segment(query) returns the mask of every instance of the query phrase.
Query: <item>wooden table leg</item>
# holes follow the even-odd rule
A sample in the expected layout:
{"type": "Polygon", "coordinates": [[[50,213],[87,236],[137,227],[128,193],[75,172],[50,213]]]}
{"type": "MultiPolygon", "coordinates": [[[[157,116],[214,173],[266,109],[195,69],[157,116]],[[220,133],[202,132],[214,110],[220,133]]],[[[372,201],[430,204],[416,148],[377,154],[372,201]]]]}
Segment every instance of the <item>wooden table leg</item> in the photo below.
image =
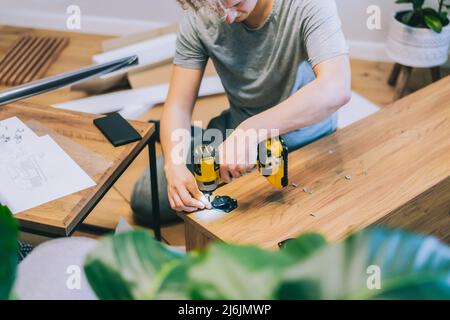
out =
{"type": "Polygon", "coordinates": [[[402,67],[399,63],[395,63],[392,70],[388,80],[388,83],[389,85],[394,87],[396,84],[402,67]]]}
{"type": "Polygon", "coordinates": [[[215,240],[205,233],[203,232],[196,226],[191,222],[185,218],[185,233],[186,251],[198,250],[199,249],[205,249],[207,246],[209,244],[215,240]]]}
{"type": "Polygon", "coordinates": [[[161,227],[160,216],[159,197],[158,188],[157,181],[158,183],[157,176],[156,158],[155,143],[156,138],[154,134],[148,143],[149,157],[150,182],[152,199],[152,208],[153,228],[156,240],[161,241],[161,227]]]}
{"type": "Polygon", "coordinates": [[[407,85],[411,76],[412,71],[412,67],[405,66],[401,66],[401,68],[397,82],[395,88],[395,93],[394,100],[397,100],[405,96],[407,88],[407,85]]]}

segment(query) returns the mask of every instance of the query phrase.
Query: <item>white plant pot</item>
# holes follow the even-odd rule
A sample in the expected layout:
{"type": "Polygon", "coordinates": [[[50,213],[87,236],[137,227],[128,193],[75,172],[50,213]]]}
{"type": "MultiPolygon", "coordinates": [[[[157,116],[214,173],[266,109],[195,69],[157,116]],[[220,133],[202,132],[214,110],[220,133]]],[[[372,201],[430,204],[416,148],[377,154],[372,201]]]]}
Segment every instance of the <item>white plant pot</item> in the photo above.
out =
{"type": "Polygon", "coordinates": [[[421,68],[426,68],[438,66],[445,64],[448,60],[450,43],[450,25],[445,26],[440,34],[429,29],[423,28],[416,28],[408,26],[398,21],[394,16],[392,20],[387,42],[387,55],[396,62],[406,66],[421,68]]]}

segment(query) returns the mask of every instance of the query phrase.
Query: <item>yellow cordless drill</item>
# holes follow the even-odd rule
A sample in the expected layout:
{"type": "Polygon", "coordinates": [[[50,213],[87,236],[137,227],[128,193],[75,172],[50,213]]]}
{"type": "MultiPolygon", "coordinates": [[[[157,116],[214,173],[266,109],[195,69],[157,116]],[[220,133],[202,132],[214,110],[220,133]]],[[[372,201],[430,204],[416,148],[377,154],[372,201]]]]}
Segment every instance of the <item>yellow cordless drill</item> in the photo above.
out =
{"type": "Polygon", "coordinates": [[[217,189],[219,185],[220,175],[219,171],[220,167],[215,158],[215,150],[212,146],[206,145],[201,145],[194,150],[195,157],[194,172],[196,181],[200,191],[209,195],[213,193],[217,189]]]}
{"type": "MultiPolygon", "coordinates": [[[[263,176],[266,177],[270,184],[278,189],[282,189],[288,185],[288,151],[281,137],[268,139],[259,146],[258,151],[257,167],[263,176]]],[[[219,165],[215,160],[215,152],[214,147],[202,145],[195,149],[196,161],[194,167],[195,177],[200,191],[210,195],[219,187],[220,180],[219,165]]]]}
{"type": "Polygon", "coordinates": [[[288,185],[288,150],[281,136],[276,138],[268,139],[259,147],[258,154],[257,165],[260,172],[269,181],[271,185],[278,189],[282,189],[288,185]]]}

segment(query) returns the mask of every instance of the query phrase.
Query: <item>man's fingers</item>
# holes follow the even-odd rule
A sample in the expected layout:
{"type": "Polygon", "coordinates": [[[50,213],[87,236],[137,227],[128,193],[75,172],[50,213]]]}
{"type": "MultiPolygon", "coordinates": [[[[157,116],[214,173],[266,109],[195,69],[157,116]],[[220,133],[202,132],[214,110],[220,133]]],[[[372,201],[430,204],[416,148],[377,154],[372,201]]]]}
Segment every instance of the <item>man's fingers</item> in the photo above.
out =
{"type": "Polygon", "coordinates": [[[185,186],[183,186],[178,188],[177,187],[178,193],[185,206],[190,207],[192,207],[200,209],[204,209],[205,207],[205,205],[200,201],[192,197],[192,196],[188,191],[185,186]]]}
{"type": "Polygon", "coordinates": [[[239,173],[242,175],[244,175],[246,173],[247,169],[248,166],[246,165],[239,165],[238,168],[239,173]]]}
{"type": "Polygon", "coordinates": [[[203,193],[199,191],[197,184],[194,182],[187,184],[187,188],[193,197],[203,203],[204,205],[207,209],[211,209],[211,204],[206,198],[203,193]]]}
{"type": "Polygon", "coordinates": [[[236,169],[230,171],[234,179],[236,179],[240,177],[241,177],[241,173],[236,169]]]}
{"type": "Polygon", "coordinates": [[[236,179],[240,177],[241,175],[240,171],[239,170],[239,166],[237,165],[230,165],[232,166],[228,166],[228,169],[232,176],[232,177],[236,179]]]}
{"type": "Polygon", "coordinates": [[[222,179],[225,183],[230,183],[232,179],[231,178],[230,174],[225,166],[221,166],[220,169],[220,175],[222,179]]]}
{"type": "Polygon", "coordinates": [[[195,199],[200,200],[202,194],[198,188],[198,187],[194,180],[186,184],[187,191],[192,195],[195,199]]]}
{"type": "Polygon", "coordinates": [[[176,206],[171,196],[170,197],[170,193],[168,197],[169,203],[172,209],[176,210],[176,206]]]}
{"type": "Polygon", "coordinates": [[[179,195],[176,193],[175,192],[172,196],[173,201],[175,205],[175,210],[181,212],[193,212],[197,210],[197,208],[196,208],[185,206],[179,195]]]}

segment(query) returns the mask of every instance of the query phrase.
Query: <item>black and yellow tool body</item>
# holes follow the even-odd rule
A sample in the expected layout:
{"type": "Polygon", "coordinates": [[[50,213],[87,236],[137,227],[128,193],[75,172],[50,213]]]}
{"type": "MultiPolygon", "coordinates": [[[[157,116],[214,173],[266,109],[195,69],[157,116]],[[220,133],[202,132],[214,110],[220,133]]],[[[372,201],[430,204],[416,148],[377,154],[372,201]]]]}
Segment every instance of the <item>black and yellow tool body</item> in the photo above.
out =
{"type": "MultiPolygon", "coordinates": [[[[282,189],[288,185],[288,151],[281,137],[268,139],[259,146],[258,151],[257,167],[260,172],[269,182],[273,186],[278,189],[282,189]]],[[[196,159],[194,167],[195,178],[199,187],[200,191],[210,194],[216,190],[219,186],[220,180],[219,166],[215,158],[215,151],[213,147],[204,145],[199,147],[195,151],[196,159]]]]}
{"type": "Polygon", "coordinates": [[[278,137],[277,138],[267,139],[259,148],[257,165],[260,172],[269,182],[273,186],[278,189],[282,189],[288,185],[288,150],[282,138],[278,137]]]}
{"type": "Polygon", "coordinates": [[[199,188],[202,192],[210,194],[216,190],[219,186],[220,175],[219,171],[220,167],[215,158],[215,149],[211,146],[202,145],[195,149],[194,174],[199,188]]]}

